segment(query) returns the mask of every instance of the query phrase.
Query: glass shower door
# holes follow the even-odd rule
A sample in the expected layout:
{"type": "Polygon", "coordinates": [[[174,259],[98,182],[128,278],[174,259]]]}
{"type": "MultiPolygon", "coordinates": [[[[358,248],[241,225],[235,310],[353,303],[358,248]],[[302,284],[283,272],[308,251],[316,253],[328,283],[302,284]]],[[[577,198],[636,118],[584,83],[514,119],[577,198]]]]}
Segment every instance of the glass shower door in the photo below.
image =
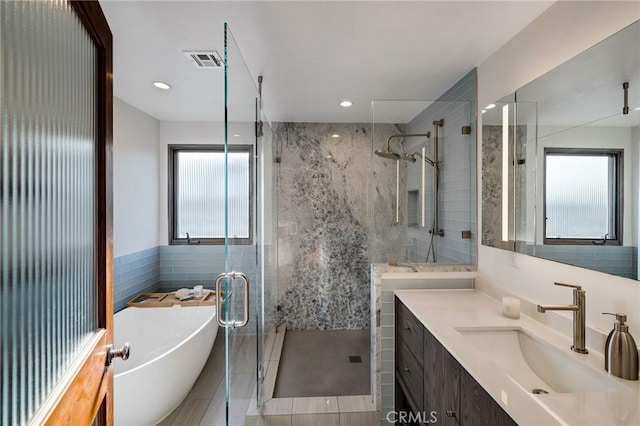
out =
{"type": "Polygon", "coordinates": [[[256,414],[258,409],[258,398],[262,381],[262,371],[258,362],[262,357],[263,327],[262,322],[264,277],[263,270],[263,243],[260,226],[263,222],[262,199],[259,195],[260,183],[259,173],[260,159],[259,102],[258,90],[227,24],[225,24],[224,70],[225,120],[224,134],[225,158],[225,238],[224,251],[225,271],[218,276],[216,283],[219,298],[218,311],[218,323],[224,329],[225,349],[225,425],[245,424],[247,413],[256,414]]]}

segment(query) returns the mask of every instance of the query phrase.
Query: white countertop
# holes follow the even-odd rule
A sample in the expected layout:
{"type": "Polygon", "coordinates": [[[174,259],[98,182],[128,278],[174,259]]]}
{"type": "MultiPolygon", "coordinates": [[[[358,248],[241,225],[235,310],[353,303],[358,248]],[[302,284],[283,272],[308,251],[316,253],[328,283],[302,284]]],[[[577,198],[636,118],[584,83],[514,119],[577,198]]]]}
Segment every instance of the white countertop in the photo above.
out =
{"type": "Polygon", "coordinates": [[[617,383],[627,388],[629,392],[553,393],[542,395],[535,395],[524,389],[508,376],[506,372],[492,362],[490,355],[469,344],[456,329],[460,327],[518,327],[540,338],[563,351],[575,361],[604,372],[604,355],[591,347],[586,355],[576,353],[570,350],[572,339],[524,315],[517,319],[510,319],[502,316],[502,303],[476,290],[395,290],[395,294],[456,359],[484,388],[501,407],[520,425],[574,425],[579,426],[640,425],[640,385],[638,381],[623,380],[610,376],[617,383]]]}

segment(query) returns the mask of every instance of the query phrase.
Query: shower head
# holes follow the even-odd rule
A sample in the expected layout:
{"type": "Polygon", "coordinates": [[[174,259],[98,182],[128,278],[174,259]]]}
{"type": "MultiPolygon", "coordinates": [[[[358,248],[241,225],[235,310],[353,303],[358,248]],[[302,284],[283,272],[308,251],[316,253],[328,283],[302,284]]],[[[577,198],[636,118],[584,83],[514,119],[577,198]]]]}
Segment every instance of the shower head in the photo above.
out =
{"type": "Polygon", "coordinates": [[[402,159],[400,155],[395,153],[388,149],[386,150],[375,150],[375,154],[381,157],[389,159],[397,160],[402,159]]]}

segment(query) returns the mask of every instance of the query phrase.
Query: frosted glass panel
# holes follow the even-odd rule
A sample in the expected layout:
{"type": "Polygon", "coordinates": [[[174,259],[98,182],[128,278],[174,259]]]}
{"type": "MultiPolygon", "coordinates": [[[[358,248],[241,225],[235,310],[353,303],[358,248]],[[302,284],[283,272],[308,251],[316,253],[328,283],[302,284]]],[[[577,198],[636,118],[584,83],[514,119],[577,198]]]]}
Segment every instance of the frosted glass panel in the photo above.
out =
{"type": "Polygon", "coordinates": [[[598,239],[607,234],[607,238],[616,238],[611,233],[613,219],[610,215],[610,203],[615,200],[610,181],[610,164],[614,161],[608,156],[547,155],[546,160],[546,238],[577,238],[598,239]]]}
{"type": "MultiPolygon", "coordinates": [[[[224,184],[225,164],[225,153],[221,151],[178,151],[177,155],[176,210],[177,238],[186,238],[188,232],[190,238],[225,238],[224,218],[225,188],[224,184]]],[[[228,152],[228,176],[229,192],[228,196],[229,222],[229,230],[228,234],[230,238],[249,238],[250,232],[249,216],[250,212],[250,152],[228,152]]]]}
{"type": "Polygon", "coordinates": [[[97,326],[94,232],[94,209],[96,112],[95,107],[96,49],[71,7],[64,1],[0,1],[1,101],[0,197],[1,261],[1,396],[0,425],[26,424],[46,398],[97,326]]]}

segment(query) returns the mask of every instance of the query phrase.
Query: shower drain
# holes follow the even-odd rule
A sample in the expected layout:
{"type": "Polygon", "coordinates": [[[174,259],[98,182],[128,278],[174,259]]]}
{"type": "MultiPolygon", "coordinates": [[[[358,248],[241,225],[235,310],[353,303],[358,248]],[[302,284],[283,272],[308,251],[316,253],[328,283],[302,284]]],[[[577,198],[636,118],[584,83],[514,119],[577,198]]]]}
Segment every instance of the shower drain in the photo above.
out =
{"type": "Polygon", "coordinates": [[[533,394],[549,394],[549,392],[543,389],[538,388],[534,388],[532,391],[533,394]]]}

